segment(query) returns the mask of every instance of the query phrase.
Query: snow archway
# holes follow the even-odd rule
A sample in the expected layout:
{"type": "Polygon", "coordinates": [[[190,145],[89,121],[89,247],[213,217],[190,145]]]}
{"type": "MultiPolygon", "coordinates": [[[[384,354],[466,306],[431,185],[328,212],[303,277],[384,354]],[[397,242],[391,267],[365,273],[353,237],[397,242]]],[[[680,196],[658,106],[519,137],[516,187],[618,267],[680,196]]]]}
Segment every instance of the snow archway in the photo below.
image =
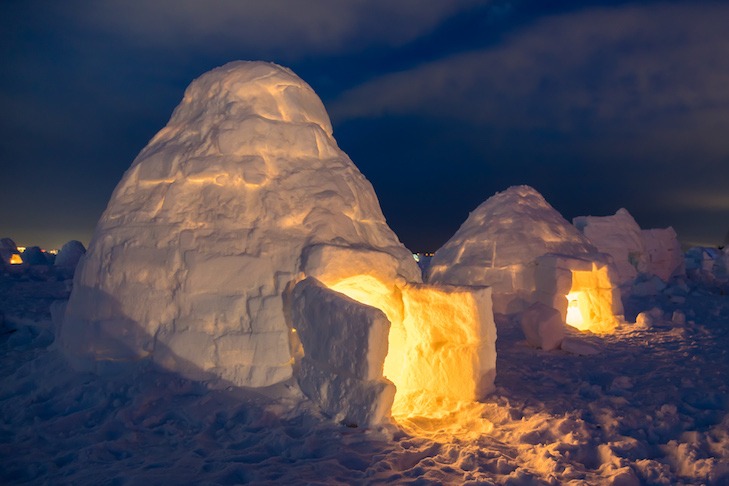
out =
{"type": "Polygon", "coordinates": [[[377,423],[391,414],[395,419],[413,416],[435,416],[443,413],[450,403],[474,401],[492,389],[495,372],[495,335],[490,289],[485,287],[436,286],[405,282],[388,275],[388,255],[333,247],[318,247],[309,261],[316,261],[305,274],[316,278],[307,278],[294,286],[292,302],[292,324],[302,345],[296,356],[298,379],[303,391],[322,406],[323,410],[340,420],[355,423],[377,423]]]}
{"type": "Polygon", "coordinates": [[[611,333],[622,320],[623,309],[619,291],[614,282],[614,268],[606,262],[599,261],[593,256],[590,260],[559,255],[546,255],[538,259],[536,273],[538,286],[541,290],[537,292],[538,300],[557,309],[566,323],[578,329],[599,333],[611,333]]]}

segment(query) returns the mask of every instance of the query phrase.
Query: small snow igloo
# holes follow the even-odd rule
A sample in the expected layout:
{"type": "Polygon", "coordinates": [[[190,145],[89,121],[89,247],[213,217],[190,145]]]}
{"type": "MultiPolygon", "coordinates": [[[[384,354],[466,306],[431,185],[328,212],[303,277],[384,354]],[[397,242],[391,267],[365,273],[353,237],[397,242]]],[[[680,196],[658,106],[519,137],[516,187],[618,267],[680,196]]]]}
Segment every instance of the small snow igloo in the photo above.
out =
{"type": "Polygon", "coordinates": [[[224,386],[265,387],[295,378],[303,391],[333,417],[356,423],[374,423],[388,418],[393,401],[416,392],[442,394],[464,400],[476,399],[492,386],[495,370],[495,332],[489,289],[423,285],[415,260],[387,225],[372,186],[336,144],[327,112],[312,89],[288,69],[263,62],[233,62],[204,74],[190,85],[167,125],[144,148],[116,188],[76,272],[73,290],[64,314],[59,337],[60,346],[76,368],[101,372],[150,361],[165,369],[224,386]]]}
{"type": "Polygon", "coordinates": [[[541,302],[558,310],[565,322],[579,329],[597,332],[611,332],[622,318],[623,310],[615,273],[607,255],[600,254],[587,238],[562,217],[536,190],[528,186],[514,186],[491,197],[474,210],[453,237],[435,253],[429,270],[427,282],[435,284],[483,285],[492,287],[494,311],[507,314],[519,312],[535,302],[541,302]]]}

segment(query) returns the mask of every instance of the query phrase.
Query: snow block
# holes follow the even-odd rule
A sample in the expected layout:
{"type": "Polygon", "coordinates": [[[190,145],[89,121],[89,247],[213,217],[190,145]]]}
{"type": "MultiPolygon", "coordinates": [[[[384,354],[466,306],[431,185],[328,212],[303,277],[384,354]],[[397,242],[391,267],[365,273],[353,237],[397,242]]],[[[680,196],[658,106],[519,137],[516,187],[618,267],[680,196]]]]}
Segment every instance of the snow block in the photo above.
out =
{"type": "Polygon", "coordinates": [[[565,325],[562,317],[558,310],[539,302],[532,305],[525,311],[518,315],[521,328],[529,345],[548,351],[554,350],[559,348],[565,336],[565,325]]]}
{"type": "Polygon", "coordinates": [[[573,219],[574,226],[578,229],[597,247],[599,251],[611,255],[617,270],[617,276],[621,285],[633,280],[638,274],[647,271],[647,265],[643,237],[639,225],[626,209],[621,208],[614,215],[598,217],[594,216],[580,216],[573,219]]]}
{"type": "Polygon", "coordinates": [[[292,321],[307,357],[319,367],[340,374],[348,375],[361,380],[375,380],[382,377],[384,361],[388,351],[388,336],[390,328],[390,322],[381,310],[358,302],[344,295],[327,288],[313,277],[309,277],[294,286],[292,301],[292,321]]]}
{"type": "Polygon", "coordinates": [[[394,399],[396,390],[394,385],[385,379],[370,381],[359,380],[351,376],[334,374],[328,371],[323,370],[304,356],[298,363],[297,376],[300,387],[306,396],[319,405],[323,412],[335,421],[348,425],[365,426],[375,425],[388,420],[394,399]]]}
{"type": "Polygon", "coordinates": [[[410,364],[399,385],[398,392],[424,392],[432,396],[443,396],[464,401],[480,399],[493,390],[496,373],[496,327],[494,322],[490,288],[446,285],[408,284],[402,291],[404,303],[403,330],[406,344],[399,349],[410,364]]]}
{"type": "Polygon", "coordinates": [[[297,361],[296,377],[303,392],[321,407],[324,412],[340,421],[362,425],[374,424],[385,420],[389,415],[395,393],[395,386],[383,377],[384,361],[388,351],[388,337],[390,322],[381,310],[358,302],[344,295],[327,288],[314,278],[309,277],[297,284],[292,291],[291,317],[294,328],[303,348],[304,356],[297,361]]]}
{"type": "Polygon", "coordinates": [[[71,240],[63,245],[56,256],[54,263],[56,267],[67,269],[75,269],[79,261],[86,252],[84,245],[80,242],[76,240],[71,240]]]}
{"type": "Polygon", "coordinates": [[[650,229],[641,231],[641,235],[645,252],[646,266],[646,272],[657,276],[666,283],[671,277],[684,274],[685,270],[684,256],[675,231],[672,227],[662,229],[650,229]]]}

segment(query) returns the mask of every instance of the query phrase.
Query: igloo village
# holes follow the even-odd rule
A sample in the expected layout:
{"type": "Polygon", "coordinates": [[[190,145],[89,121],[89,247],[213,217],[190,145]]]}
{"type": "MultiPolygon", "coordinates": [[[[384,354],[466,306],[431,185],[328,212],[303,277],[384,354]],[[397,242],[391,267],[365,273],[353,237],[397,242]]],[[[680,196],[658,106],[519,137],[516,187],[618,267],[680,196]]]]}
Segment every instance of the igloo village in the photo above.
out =
{"type": "Polygon", "coordinates": [[[626,208],[610,215],[580,216],[569,222],[534,188],[524,185],[505,188],[474,208],[454,235],[433,254],[412,254],[387,225],[372,185],[336,143],[327,112],[315,92],[289,69],[265,62],[232,62],[194,79],[168,122],[138,155],[116,187],[87,247],[73,240],[57,252],[18,247],[10,237],[0,241],[2,300],[0,311],[3,383],[0,399],[0,477],[4,484],[467,484],[556,485],[729,484],[729,248],[682,248],[672,228],[642,229],[626,208]]]}

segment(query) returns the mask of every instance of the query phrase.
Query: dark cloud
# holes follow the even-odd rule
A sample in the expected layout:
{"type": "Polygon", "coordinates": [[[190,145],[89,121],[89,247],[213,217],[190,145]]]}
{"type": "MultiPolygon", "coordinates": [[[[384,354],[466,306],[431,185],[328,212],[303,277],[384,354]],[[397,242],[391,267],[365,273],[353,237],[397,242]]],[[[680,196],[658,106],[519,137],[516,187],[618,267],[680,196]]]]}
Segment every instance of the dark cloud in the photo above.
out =
{"type": "MultiPolygon", "coordinates": [[[[542,18],[513,32],[504,41],[489,47],[440,59],[400,72],[388,74],[351,89],[329,105],[336,124],[346,124],[358,119],[371,122],[396,116],[430,118],[471,132],[459,142],[475,145],[470,166],[462,169],[467,178],[487,174],[497,181],[533,182],[553,203],[570,217],[582,212],[611,212],[625,205],[646,225],[673,225],[698,237],[690,215],[700,211],[714,212],[714,228],[703,233],[704,242],[716,240],[724,233],[723,222],[729,220],[729,207],[726,196],[729,185],[729,89],[729,31],[725,27],[729,6],[712,3],[588,9],[542,18]],[[512,177],[499,177],[504,171],[512,177]]],[[[432,188],[449,198],[469,196],[469,190],[436,183],[432,188]]],[[[489,182],[483,190],[483,198],[505,187],[489,182]]],[[[429,159],[412,139],[411,153],[429,159]]],[[[454,157],[444,154],[443,161],[451,165],[454,157]]]]}
{"type": "Polygon", "coordinates": [[[192,78],[233,59],[267,59],[287,65],[313,86],[331,112],[337,140],[374,185],[391,226],[412,249],[435,249],[448,238],[476,205],[511,184],[531,183],[568,218],[583,213],[606,214],[627,206],[643,226],[675,225],[689,240],[710,242],[722,238],[729,220],[725,196],[729,182],[729,151],[727,147],[729,49],[723,21],[729,12],[722,2],[585,1],[473,0],[458,2],[422,2],[418,0],[213,1],[165,0],[146,2],[73,0],[54,2],[8,0],[0,4],[0,161],[3,169],[0,191],[0,232],[26,243],[57,246],[74,236],[86,241],[113,188],[140,149],[164,125],[192,78]]]}
{"type": "Polygon", "coordinates": [[[472,0],[457,2],[424,2],[417,0],[402,0],[395,2],[387,0],[318,0],[304,1],[282,0],[215,0],[203,2],[192,0],[156,0],[152,2],[115,1],[85,2],[85,7],[80,14],[72,14],[88,27],[115,35],[130,43],[152,47],[176,47],[214,50],[233,45],[238,49],[253,51],[260,56],[273,56],[280,60],[291,61],[303,56],[338,53],[346,49],[361,49],[377,46],[401,45],[428,31],[449,15],[484,1],[472,0]]]}

